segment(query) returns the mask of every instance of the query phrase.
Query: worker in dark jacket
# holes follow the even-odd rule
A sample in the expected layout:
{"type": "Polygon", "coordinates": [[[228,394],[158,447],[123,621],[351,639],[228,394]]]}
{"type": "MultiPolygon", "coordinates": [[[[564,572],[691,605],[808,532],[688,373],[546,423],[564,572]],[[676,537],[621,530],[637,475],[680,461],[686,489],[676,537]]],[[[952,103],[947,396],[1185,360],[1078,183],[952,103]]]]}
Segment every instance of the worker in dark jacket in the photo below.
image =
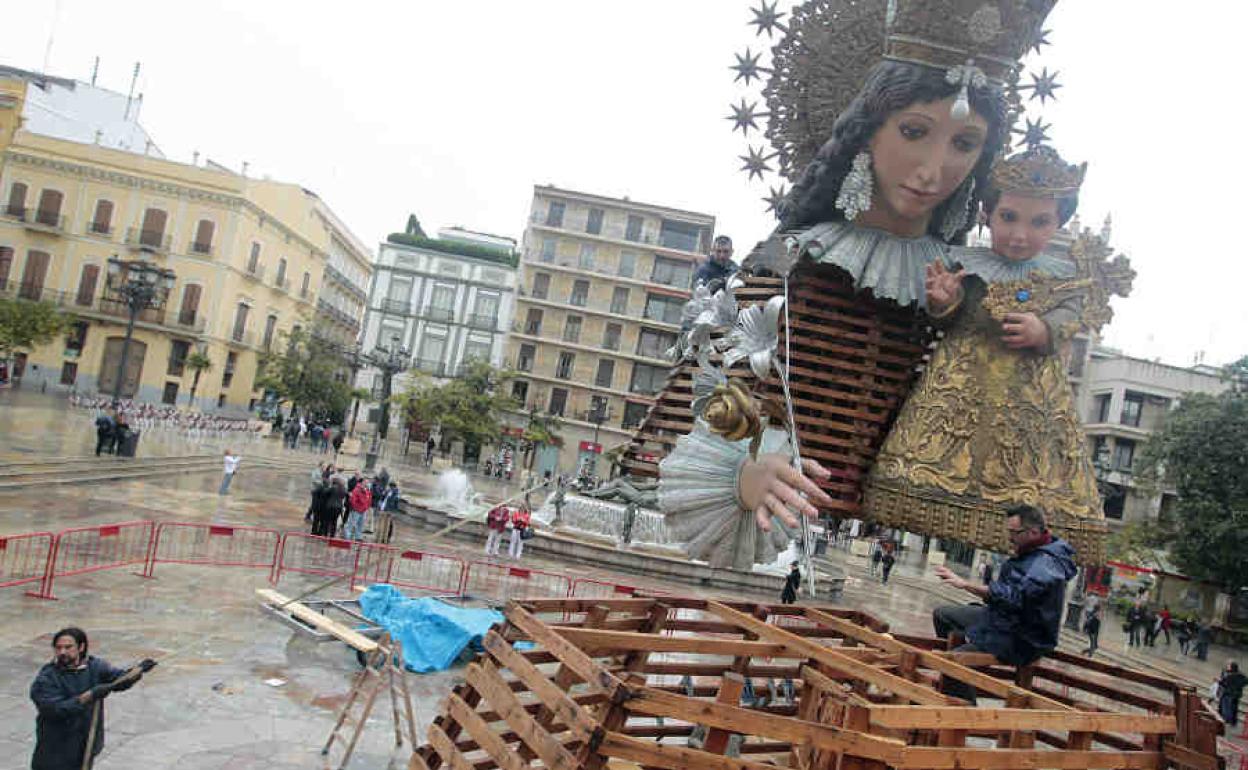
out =
{"type": "Polygon", "coordinates": [[[98,710],[95,719],[95,736],[91,744],[92,760],[102,750],[104,743],[104,727],[103,700],[108,694],[129,689],[154,663],[146,659],[130,677],[125,670],[115,668],[102,659],[88,655],[88,638],[81,629],[70,627],[57,632],[53,638],[54,660],[42,667],[30,689],[30,696],[37,709],[36,730],[36,744],[31,766],[33,770],[79,770],[83,767],[94,710],[98,710]]]}
{"type": "Polygon", "coordinates": [[[694,279],[694,288],[705,283],[712,292],[724,287],[725,280],[737,271],[738,265],[732,261],[733,247],[731,239],[725,235],[721,235],[714,238],[711,256],[697,269],[694,279]]]}
{"type": "Polygon", "coordinates": [[[799,567],[799,562],[791,562],[791,571],[786,577],[781,596],[781,600],[782,604],[792,604],[796,602],[798,589],[801,581],[801,573],[799,567]]]}
{"type": "MultiPolygon", "coordinates": [[[[1020,505],[1007,510],[1006,528],[1015,554],[1001,565],[997,579],[986,587],[959,577],[946,567],[936,567],[936,574],[946,583],[974,594],[985,601],[985,605],[959,605],[938,607],[933,614],[936,634],[944,639],[958,633],[965,641],[957,650],[989,652],[1003,663],[1018,666],[1030,663],[1056,648],[1064,601],[1066,584],[1077,572],[1073,547],[1049,533],[1042,512],[1032,506],[1020,505]]],[[[960,682],[950,681],[946,692],[974,702],[974,689],[960,682]]]]}

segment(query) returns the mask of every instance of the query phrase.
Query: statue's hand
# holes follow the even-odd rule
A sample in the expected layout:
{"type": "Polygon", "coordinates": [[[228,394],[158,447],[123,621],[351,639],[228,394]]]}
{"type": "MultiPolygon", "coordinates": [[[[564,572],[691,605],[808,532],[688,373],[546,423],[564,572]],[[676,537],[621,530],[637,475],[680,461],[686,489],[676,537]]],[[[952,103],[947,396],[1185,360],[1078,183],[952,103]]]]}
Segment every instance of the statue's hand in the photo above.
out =
{"type": "Polygon", "coordinates": [[[937,314],[959,301],[962,296],[962,281],[965,275],[965,269],[950,273],[938,260],[926,266],[925,287],[929,308],[937,314]]]}
{"type": "Polygon", "coordinates": [[[794,510],[812,518],[817,516],[818,510],[809,500],[831,506],[832,500],[805,473],[820,479],[827,479],[831,473],[812,460],[803,460],[803,474],[793,467],[787,454],[761,454],[757,460],[747,460],[742,467],[738,483],[739,498],[744,507],[755,512],[759,528],[770,532],[772,516],[777,516],[789,526],[796,527],[798,523],[794,510]]]}

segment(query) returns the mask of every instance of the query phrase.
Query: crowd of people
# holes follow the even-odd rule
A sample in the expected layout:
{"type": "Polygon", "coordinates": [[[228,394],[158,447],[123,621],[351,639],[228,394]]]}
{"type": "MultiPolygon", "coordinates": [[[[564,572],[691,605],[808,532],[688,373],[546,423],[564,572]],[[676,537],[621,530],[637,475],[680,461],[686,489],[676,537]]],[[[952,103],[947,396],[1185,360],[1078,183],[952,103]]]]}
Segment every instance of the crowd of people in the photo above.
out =
{"type": "Polygon", "coordinates": [[[340,426],[336,427],[328,422],[324,422],[314,419],[310,422],[302,417],[287,420],[281,428],[284,445],[291,450],[298,449],[301,441],[306,440],[308,448],[314,453],[327,454],[332,450],[335,457],[339,454],[346,437],[346,431],[340,426]]]}
{"type": "Polygon", "coordinates": [[[113,453],[124,444],[124,440],[134,432],[156,430],[175,434],[194,442],[215,439],[228,438],[233,441],[249,441],[258,438],[263,432],[261,427],[246,419],[230,418],[181,409],[170,405],[158,405],[125,399],[117,401],[115,405],[110,397],[91,397],[73,394],[68,398],[71,407],[95,413],[98,444],[96,454],[113,453]]]}
{"type": "Polygon", "coordinates": [[[311,535],[337,537],[340,530],[343,538],[358,541],[363,540],[365,535],[373,535],[375,542],[389,543],[393,536],[393,512],[397,510],[402,500],[398,485],[385,467],[370,480],[357,470],[346,479],[332,463],[322,463],[310,473],[310,503],[304,519],[311,524],[311,535]]]}

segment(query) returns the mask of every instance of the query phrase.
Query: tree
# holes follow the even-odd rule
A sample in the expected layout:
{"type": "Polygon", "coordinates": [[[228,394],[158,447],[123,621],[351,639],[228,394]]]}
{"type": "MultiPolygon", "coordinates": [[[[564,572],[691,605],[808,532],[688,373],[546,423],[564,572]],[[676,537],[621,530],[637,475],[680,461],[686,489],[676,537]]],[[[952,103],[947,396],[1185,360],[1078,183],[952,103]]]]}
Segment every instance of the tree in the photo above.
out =
{"type": "Polygon", "coordinates": [[[526,470],[531,471],[538,447],[556,443],[559,438],[558,431],[562,426],[562,422],[557,415],[539,413],[536,408],[530,408],[528,416],[528,423],[523,434],[523,438],[526,443],[526,458],[525,462],[526,470]]]}
{"type": "Polygon", "coordinates": [[[199,384],[201,376],[204,371],[211,370],[213,363],[207,354],[196,349],[188,355],[185,361],[185,367],[193,371],[193,378],[190,390],[189,399],[190,407],[193,409],[195,405],[195,397],[199,384]]]}
{"type": "Polygon", "coordinates": [[[36,302],[25,300],[0,299],[0,360],[8,361],[17,349],[32,349],[45,344],[64,332],[74,322],[72,317],[58,310],[56,306],[48,302],[36,302]]]}
{"type": "Polygon", "coordinates": [[[1159,522],[1155,538],[1169,543],[1174,561],[1188,576],[1221,585],[1231,592],[1248,584],[1248,498],[1248,393],[1230,391],[1217,396],[1190,394],[1169,415],[1163,428],[1151,437],[1141,457],[1141,480],[1154,489],[1163,484],[1173,484],[1179,496],[1171,516],[1159,522]]]}
{"type": "Polygon", "coordinates": [[[1248,354],[1222,368],[1222,378],[1230,382],[1232,390],[1243,393],[1248,391],[1248,354]]]}
{"type": "Polygon", "coordinates": [[[292,414],[301,408],[305,414],[341,422],[351,402],[351,387],[342,377],[346,365],[339,347],[315,329],[297,327],[280,335],[280,344],[272,351],[263,354],[261,361],[261,375],[257,384],[275,393],[278,404],[290,403],[292,414]]]}
{"type": "Polygon", "coordinates": [[[426,238],[427,236],[420,224],[418,219],[414,213],[409,215],[405,231],[405,234],[422,238],[426,238]]]}
{"type": "Polygon", "coordinates": [[[395,402],[401,407],[405,423],[417,422],[428,426],[439,425],[444,440],[460,440],[467,446],[482,446],[496,443],[500,440],[503,415],[517,408],[516,402],[505,393],[505,386],[515,375],[509,371],[497,370],[486,361],[473,360],[464,364],[462,373],[459,377],[440,383],[422,375],[407,391],[394,397],[395,402]]]}

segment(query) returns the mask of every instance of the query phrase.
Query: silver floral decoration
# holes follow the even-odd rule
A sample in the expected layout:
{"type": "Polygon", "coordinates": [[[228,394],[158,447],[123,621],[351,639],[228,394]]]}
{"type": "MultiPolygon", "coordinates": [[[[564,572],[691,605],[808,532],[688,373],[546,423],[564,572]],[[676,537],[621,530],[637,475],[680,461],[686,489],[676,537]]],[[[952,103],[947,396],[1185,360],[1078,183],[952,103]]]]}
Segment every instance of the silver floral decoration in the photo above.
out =
{"type": "Polygon", "coordinates": [[[723,369],[728,369],[741,359],[748,358],[752,372],[760,379],[766,378],[774,365],[779,370],[776,354],[779,338],[779,319],[785,304],[785,296],[777,295],[768,300],[765,305],[755,305],[741,311],[735,327],[726,338],[729,346],[723,357],[723,369]]]}
{"type": "Polygon", "coordinates": [[[694,374],[692,387],[693,399],[691,407],[696,417],[700,417],[704,411],[707,399],[712,395],[716,387],[727,384],[728,380],[722,369],[711,364],[709,358],[709,351],[703,349],[698,358],[699,367],[694,374]]]}
{"type": "Polygon", "coordinates": [[[691,298],[682,308],[681,321],[683,332],[674,346],[667,351],[670,358],[677,361],[682,360],[686,357],[700,357],[703,349],[711,346],[711,337],[713,333],[730,326],[737,321],[738,308],[734,290],[744,283],[733,275],[722,289],[712,294],[704,283],[696,287],[691,298]]]}

